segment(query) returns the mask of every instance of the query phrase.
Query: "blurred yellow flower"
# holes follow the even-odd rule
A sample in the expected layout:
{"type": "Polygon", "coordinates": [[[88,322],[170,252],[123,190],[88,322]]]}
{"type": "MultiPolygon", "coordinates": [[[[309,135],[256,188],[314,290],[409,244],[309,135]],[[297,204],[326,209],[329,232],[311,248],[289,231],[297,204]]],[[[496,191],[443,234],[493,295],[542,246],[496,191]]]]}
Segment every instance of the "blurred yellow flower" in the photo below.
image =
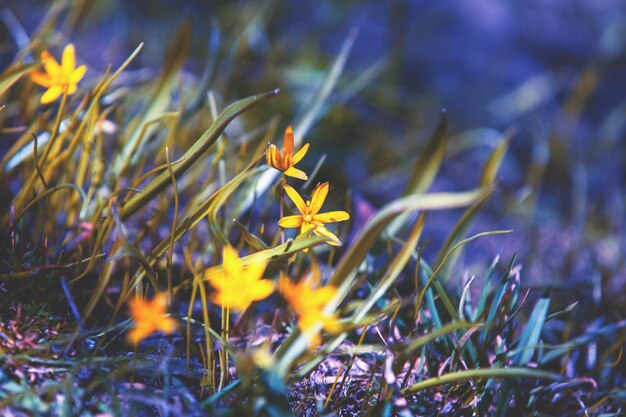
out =
{"type": "Polygon", "coordinates": [[[223,269],[213,268],[206,271],[206,278],[215,289],[211,299],[214,303],[230,309],[239,310],[245,310],[248,306],[254,302],[268,297],[274,291],[274,285],[272,281],[267,279],[261,279],[266,266],[266,262],[259,262],[247,266],[243,266],[236,250],[230,246],[225,246],[223,252],[223,269]]]}
{"type": "Polygon", "coordinates": [[[294,146],[294,136],[292,126],[287,126],[284,136],[284,142],[282,152],[274,145],[271,143],[266,152],[266,157],[268,165],[282,172],[287,176],[289,176],[303,180],[307,180],[307,175],[302,171],[294,167],[305,155],[309,147],[308,143],[303,146],[295,155],[293,154],[294,146]]]}
{"type": "Polygon", "coordinates": [[[327,303],[335,297],[337,293],[337,288],[333,286],[325,286],[313,289],[314,285],[319,285],[319,270],[315,267],[309,276],[297,283],[292,283],[289,277],[285,275],[280,275],[278,287],[281,294],[288,302],[293,310],[298,316],[298,323],[301,330],[309,339],[315,345],[319,345],[320,341],[319,336],[319,330],[323,328],[327,331],[335,334],[340,328],[336,315],[330,315],[322,312],[327,303]]]}
{"type": "Polygon", "coordinates": [[[47,104],[52,102],[62,95],[66,87],[68,96],[76,91],[78,82],[82,79],[87,69],[84,64],[76,68],[74,44],[69,44],[63,49],[62,61],[60,65],[54,57],[47,51],[41,52],[41,61],[46,72],[36,71],[31,72],[30,77],[33,82],[48,89],[42,96],[40,100],[41,104],[47,104]]]}
{"type": "Polygon", "coordinates": [[[134,327],[128,334],[127,338],[128,342],[134,345],[138,344],[144,339],[156,331],[160,331],[166,334],[171,334],[177,327],[174,319],[165,316],[168,303],[168,296],[164,293],[159,293],[152,300],[147,301],[137,297],[129,302],[130,315],[134,323],[134,327]]]}
{"type": "Polygon", "coordinates": [[[288,185],[284,186],[285,192],[294,203],[300,212],[300,215],[285,216],[278,221],[279,226],[286,228],[295,228],[300,227],[300,235],[308,235],[311,231],[319,236],[324,236],[328,238],[328,243],[332,245],[339,245],[340,241],[334,234],[324,227],[325,223],[344,221],[349,219],[349,214],[344,211],[333,211],[325,213],[318,213],[322,206],[328,193],[329,185],[328,181],[317,185],[311,196],[311,200],[305,202],[295,189],[288,185]]]}

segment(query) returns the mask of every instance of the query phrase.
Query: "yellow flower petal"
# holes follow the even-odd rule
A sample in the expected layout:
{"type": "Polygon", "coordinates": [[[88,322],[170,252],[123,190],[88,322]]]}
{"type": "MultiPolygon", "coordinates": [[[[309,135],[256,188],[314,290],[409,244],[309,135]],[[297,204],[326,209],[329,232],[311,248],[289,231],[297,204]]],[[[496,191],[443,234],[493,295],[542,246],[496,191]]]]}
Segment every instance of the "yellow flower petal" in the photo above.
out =
{"type": "Polygon", "coordinates": [[[293,130],[291,126],[288,126],[285,131],[284,138],[283,150],[283,154],[291,156],[293,154],[294,144],[294,137],[293,130]]]}
{"type": "Polygon", "coordinates": [[[273,292],[274,284],[271,280],[261,279],[266,266],[266,262],[258,262],[243,266],[236,250],[229,245],[224,248],[223,255],[223,272],[221,273],[215,268],[211,268],[205,272],[205,276],[210,282],[216,291],[211,294],[211,301],[216,304],[235,310],[245,310],[254,302],[266,298],[273,292]]]}
{"type": "Polygon", "coordinates": [[[297,163],[304,157],[308,150],[310,145],[307,143],[294,155],[293,156],[291,160],[294,165],[297,163]]]}
{"type": "Polygon", "coordinates": [[[244,267],[243,273],[243,277],[248,281],[256,283],[263,278],[263,274],[265,270],[267,262],[262,261],[260,262],[252,263],[244,267]]]}
{"type": "Polygon", "coordinates": [[[318,226],[313,229],[314,233],[319,236],[323,236],[328,238],[329,240],[326,242],[334,246],[338,246],[342,243],[341,242],[336,235],[335,235],[323,226],[318,226]]]}
{"type": "Polygon", "coordinates": [[[274,144],[270,144],[266,152],[266,156],[267,164],[272,167],[278,169],[277,167],[276,158],[276,154],[278,153],[278,149],[277,148],[274,144]]]}
{"type": "Polygon", "coordinates": [[[337,288],[333,286],[326,286],[324,287],[316,288],[308,295],[306,303],[309,309],[310,308],[319,310],[323,308],[328,302],[334,298],[337,292],[337,288]]]}
{"type": "Polygon", "coordinates": [[[271,295],[274,290],[274,282],[268,279],[263,279],[255,283],[254,290],[254,301],[256,301],[264,299],[271,295]]]}
{"type": "Polygon", "coordinates": [[[289,197],[294,203],[299,211],[303,214],[307,214],[307,207],[303,199],[302,198],[294,188],[288,185],[285,185],[284,188],[286,193],[289,197]]]}
{"type": "Polygon", "coordinates": [[[47,51],[43,51],[40,56],[46,72],[51,78],[58,78],[62,71],[61,67],[53,56],[47,51]]]}
{"type": "Polygon", "coordinates": [[[314,349],[319,346],[320,346],[322,341],[319,331],[316,332],[311,329],[310,330],[304,331],[303,332],[307,339],[308,340],[310,349],[314,349]]]}
{"type": "Polygon", "coordinates": [[[295,289],[295,285],[291,283],[290,279],[288,276],[281,272],[278,283],[278,287],[279,291],[283,297],[289,301],[293,296],[295,294],[294,289],[295,289]]]}
{"type": "Polygon", "coordinates": [[[338,334],[341,329],[341,327],[337,318],[334,314],[330,316],[326,316],[324,321],[323,322],[323,326],[326,331],[330,333],[336,334],[337,332],[338,334]]]}
{"type": "Polygon", "coordinates": [[[40,100],[41,104],[47,104],[52,102],[58,98],[63,92],[62,87],[59,85],[52,85],[42,96],[40,100]]]}
{"type": "Polygon", "coordinates": [[[34,71],[30,73],[30,77],[33,82],[41,86],[48,88],[51,86],[51,80],[48,74],[44,73],[40,71],[34,71]]]}
{"type": "Polygon", "coordinates": [[[350,219],[350,215],[346,212],[342,210],[337,211],[330,211],[326,213],[320,213],[313,216],[313,221],[323,223],[327,223],[342,222],[346,220],[350,219]]]}
{"type": "Polygon", "coordinates": [[[320,331],[322,326],[321,314],[318,311],[318,314],[311,312],[306,312],[305,314],[301,314],[298,320],[299,325],[304,333],[308,333],[318,326],[320,327],[316,333],[320,331]]]}
{"type": "Polygon", "coordinates": [[[153,308],[159,311],[165,311],[168,305],[168,298],[166,294],[164,293],[159,293],[153,298],[152,303],[152,308],[153,308]]]}
{"type": "Polygon", "coordinates": [[[314,258],[313,258],[311,262],[311,269],[309,274],[306,279],[306,284],[310,287],[316,286],[316,287],[320,285],[322,276],[321,271],[317,262],[314,258]]]}
{"type": "Polygon", "coordinates": [[[255,301],[261,300],[269,296],[274,291],[274,283],[270,280],[254,280],[246,278],[245,273],[238,277],[232,278],[228,281],[222,282],[217,289],[211,296],[211,301],[216,304],[235,310],[245,310],[255,301]]]}
{"type": "Polygon", "coordinates": [[[343,221],[348,220],[350,217],[348,213],[344,211],[333,211],[314,215],[312,220],[323,223],[327,223],[343,221]]]}
{"type": "Polygon", "coordinates": [[[218,282],[224,279],[223,278],[224,273],[223,269],[217,266],[213,266],[215,267],[208,268],[204,273],[205,279],[210,282],[213,286],[215,286],[214,282],[218,282]]]}
{"type": "Polygon", "coordinates": [[[129,313],[134,323],[134,326],[127,336],[128,342],[136,345],[142,340],[158,330],[166,334],[170,334],[176,329],[177,325],[174,319],[165,316],[168,303],[167,295],[163,293],[159,293],[150,301],[139,298],[132,299],[129,303],[129,313]]]}
{"type": "Polygon", "coordinates": [[[311,272],[307,278],[297,283],[292,283],[288,276],[281,274],[278,285],[280,294],[289,302],[291,307],[298,316],[298,324],[303,334],[305,334],[311,343],[318,344],[320,340],[319,333],[322,328],[332,332],[339,331],[339,324],[336,316],[327,314],[323,312],[323,307],[337,295],[337,288],[333,286],[329,286],[317,288],[312,288],[317,278],[315,275],[320,272],[314,270],[318,267],[313,266],[311,272]]]}
{"type": "Polygon", "coordinates": [[[278,221],[278,225],[284,228],[293,228],[300,227],[302,224],[302,216],[300,215],[294,215],[292,216],[286,216],[282,218],[278,221]]]}
{"type": "Polygon", "coordinates": [[[303,180],[307,180],[308,176],[302,171],[292,166],[283,172],[285,175],[303,180]]]}
{"type": "Polygon", "coordinates": [[[236,310],[242,311],[247,309],[252,302],[245,294],[241,294],[235,295],[235,293],[231,288],[227,291],[219,291],[212,294],[211,300],[214,304],[231,309],[236,310]]]}
{"type": "Polygon", "coordinates": [[[71,84],[76,84],[82,79],[86,72],[87,68],[85,65],[81,65],[70,73],[69,75],[68,82],[71,84]]]}
{"type": "Polygon", "coordinates": [[[75,58],[75,49],[73,44],[69,44],[65,46],[63,51],[62,58],[61,67],[64,75],[68,76],[74,71],[76,67],[75,58]]]}
{"type": "Polygon", "coordinates": [[[154,329],[150,326],[144,325],[136,325],[127,335],[127,340],[130,344],[134,345],[138,345],[142,340],[146,338],[153,333],[154,329]]]}
{"type": "Polygon", "coordinates": [[[315,215],[321,208],[327,196],[329,188],[329,182],[323,182],[325,183],[318,184],[312,194],[311,198],[311,202],[309,208],[311,215],[315,215]]]}
{"type": "Polygon", "coordinates": [[[176,321],[173,319],[169,317],[163,317],[160,321],[159,323],[158,330],[168,335],[174,332],[174,331],[177,327],[176,321]]]}
{"type": "Polygon", "coordinates": [[[237,252],[232,246],[226,245],[223,250],[223,256],[224,272],[227,276],[224,278],[227,279],[235,278],[240,275],[243,268],[237,252]]]}
{"type": "Polygon", "coordinates": [[[300,234],[301,235],[307,237],[310,233],[316,226],[314,224],[310,223],[303,223],[301,227],[300,234]]]}

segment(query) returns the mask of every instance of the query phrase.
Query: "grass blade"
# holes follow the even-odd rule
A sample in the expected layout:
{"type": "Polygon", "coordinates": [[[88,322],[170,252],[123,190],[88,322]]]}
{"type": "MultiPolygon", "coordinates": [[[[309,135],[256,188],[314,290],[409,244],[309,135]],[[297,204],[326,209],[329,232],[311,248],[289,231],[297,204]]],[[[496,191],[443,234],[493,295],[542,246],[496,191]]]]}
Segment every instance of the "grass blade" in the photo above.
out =
{"type": "MultiPolygon", "coordinates": [[[[180,159],[180,163],[176,164],[173,168],[174,175],[177,179],[194,164],[215,142],[227,126],[235,117],[256,105],[278,94],[279,89],[243,99],[236,102],[228,106],[218,117],[195,143],[187,151],[180,159]]],[[[150,201],[170,184],[171,180],[169,172],[162,172],[145,187],[140,194],[136,194],[127,201],[120,210],[120,217],[124,220],[133,214],[150,201]]]]}
{"type": "Polygon", "coordinates": [[[515,366],[523,366],[529,364],[539,340],[547,315],[550,304],[550,298],[546,297],[547,298],[541,298],[536,304],[533,310],[516,349],[518,351],[512,359],[512,364],[515,366]]]}
{"type": "Polygon", "coordinates": [[[411,394],[423,390],[447,384],[469,380],[496,379],[517,379],[522,378],[545,379],[560,381],[564,378],[561,375],[550,372],[530,368],[520,367],[511,367],[508,368],[474,369],[450,373],[437,377],[426,379],[402,390],[402,394],[411,394]]]}

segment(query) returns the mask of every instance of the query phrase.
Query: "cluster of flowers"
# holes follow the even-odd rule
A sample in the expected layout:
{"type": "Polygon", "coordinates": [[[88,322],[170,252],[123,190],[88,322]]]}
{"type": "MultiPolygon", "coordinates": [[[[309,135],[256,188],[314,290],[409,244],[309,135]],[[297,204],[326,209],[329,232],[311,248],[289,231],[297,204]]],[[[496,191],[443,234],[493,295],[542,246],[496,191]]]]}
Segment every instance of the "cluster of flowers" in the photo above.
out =
{"type": "MultiPolygon", "coordinates": [[[[300,228],[299,236],[315,235],[326,237],[329,244],[340,245],[339,239],[323,225],[329,223],[349,220],[349,213],[342,211],[320,212],[329,191],[329,182],[319,183],[312,193],[310,200],[305,201],[297,191],[286,183],[287,176],[307,181],[307,174],[294,167],[305,155],[310,147],[308,143],[294,154],[294,134],[290,125],[285,132],[282,151],[271,143],[266,151],[267,165],[284,173],[285,178],[281,182],[285,193],[295,205],[300,214],[282,217],[277,224],[283,228],[300,228]]],[[[260,262],[244,265],[235,249],[229,245],[223,248],[223,264],[208,269],[204,276],[214,289],[211,301],[225,309],[243,312],[254,302],[265,299],[275,291],[275,282],[263,277],[267,262],[260,262]]],[[[335,286],[320,286],[320,271],[314,264],[309,274],[298,282],[294,282],[283,272],[278,279],[278,291],[289,304],[298,317],[298,324],[302,332],[307,335],[313,344],[319,344],[319,332],[322,328],[330,332],[338,331],[338,318],[323,311],[328,302],[335,297],[337,290],[335,286]]],[[[35,71],[31,72],[31,80],[47,89],[40,99],[42,104],[49,104],[65,94],[70,95],[76,92],[78,83],[86,72],[86,65],[76,67],[75,50],[71,43],[64,48],[61,65],[47,50],[41,53],[41,61],[45,72],[35,71]]],[[[175,331],[177,324],[175,320],[167,315],[168,297],[166,293],[157,293],[152,300],[137,298],[130,301],[129,309],[134,325],[127,337],[129,343],[136,345],[156,331],[169,334],[175,331]]]]}
{"type": "MultiPolygon", "coordinates": [[[[212,302],[227,309],[243,312],[253,303],[265,299],[275,291],[274,281],[263,277],[267,262],[260,262],[244,265],[235,249],[229,245],[223,248],[223,264],[208,269],[204,276],[215,290],[211,298],[212,302]]],[[[327,303],[335,297],[337,290],[335,286],[319,286],[321,280],[319,269],[314,266],[309,275],[295,284],[290,277],[282,272],[278,282],[278,290],[298,316],[298,323],[302,332],[307,335],[313,345],[319,344],[319,332],[322,328],[333,333],[339,329],[337,316],[323,312],[327,303]]],[[[327,238],[329,244],[340,245],[339,239],[323,225],[327,223],[348,220],[350,215],[344,211],[333,211],[325,213],[319,213],[328,193],[329,183],[317,184],[310,200],[305,201],[293,187],[284,184],[284,192],[294,203],[300,214],[287,216],[280,219],[277,223],[284,228],[300,228],[300,236],[307,236],[313,233],[327,238]]],[[[131,343],[136,344],[155,331],[170,333],[175,329],[174,320],[165,316],[167,304],[164,294],[158,294],[152,301],[136,299],[129,304],[131,316],[136,324],[128,338],[131,343]]],[[[302,159],[308,149],[308,143],[294,155],[294,139],[293,130],[290,126],[285,130],[284,145],[282,152],[273,144],[268,147],[266,154],[268,165],[283,172],[285,175],[305,180],[307,175],[293,166],[302,159]]]]}

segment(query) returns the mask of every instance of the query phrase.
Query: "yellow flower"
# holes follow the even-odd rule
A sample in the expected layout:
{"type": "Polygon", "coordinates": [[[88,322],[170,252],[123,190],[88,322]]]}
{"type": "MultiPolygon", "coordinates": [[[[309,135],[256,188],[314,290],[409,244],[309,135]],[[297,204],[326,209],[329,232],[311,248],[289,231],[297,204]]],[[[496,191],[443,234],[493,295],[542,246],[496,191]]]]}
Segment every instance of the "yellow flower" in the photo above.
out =
{"type": "Polygon", "coordinates": [[[291,307],[298,316],[298,323],[301,330],[309,339],[314,345],[318,345],[320,341],[318,331],[322,328],[332,333],[336,333],[339,329],[339,324],[336,315],[325,314],[323,310],[327,303],[335,297],[338,289],[332,285],[316,288],[312,287],[319,284],[319,271],[315,268],[309,276],[297,283],[292,283],[289,277],[285,275],[280,275],[278,287],[281,294],[289,303],[291,307]]]}
{"type": "Polygon", "coordinates": [[[302,171],[294,167],[305,155],[309,147],[308,143],[303,146],[295,155],[293,154],[294,146],[294,138],[292,126],[287,126],[284,136],[284,143],[282,152],[274,145],[271,143],[266,152],[266,157],[268,165],[282,172],[287,176],[289,176],[303,180],[307,180],[307,175],[302,171]]]}
{"type": "Polygon", "coordinates": [[[69,44],[63,49],[62,62],[60,65],[52,55],[47,51],[41,52],[41,61],[46,72],[36,71],[31,72],[31,80],[36,83],[48,89],[42,96],[40,100],[41,104],[47,104],[52,102],[62,95],[66,87],[68,96],[76,91],[78,82],[82,79],[86,71],[86,66],[82,65],[76,68],[74,44],[69,44]]]}
{"type": "Polygon", "coordinates": [[[328,193],[329,185],[328,181],[321,184],[318,184],[312,194],[310,201],[305,202],[293,187],[286,185],[284,187],[285,191],[301,213],[300,215],[285,216],[278,221],[279,226],[286,228],[295,228],[300,227],[300,235],[308,235],[311,231],[319,236],[324,236],[329,239],[328,243],[332,245],[339,245],[340,241],[334,234],[324,227],[325,223],[344,221],[349,219],[349,214],[344,211],[333,211],[325,213],[319,213],[328,193]]]}
{"type": "Polygon", "coordinates": [[[128,334],[127,338],[128,342],[134,345],[138,344],[144,339],[156,331],[160,331],[166,334],[171,334],[177,327],[174,319],[165,316],[168,303],[168,299],[166,293],[158,293],[152,300],[148,301],[138,298],[129,301],[130,315],[135,324],[133,328],[128,334]]]}
{"type": "Polygon", "coordinates": [[[245,310],[248,306],[254,302],[268,297],[274,291],[274,285],[272,281],[267,279],[261,279],[266,266],[266,262],[259,262],[247,266],[243,266],[236,250],[230,246],[225,246],[223,252],[223,267],[221,270],[217,268],[212,268],[206,271],[206,278],[216,290],[211,299],[214,303],[230,309],[239,310],[245,310]]]}

